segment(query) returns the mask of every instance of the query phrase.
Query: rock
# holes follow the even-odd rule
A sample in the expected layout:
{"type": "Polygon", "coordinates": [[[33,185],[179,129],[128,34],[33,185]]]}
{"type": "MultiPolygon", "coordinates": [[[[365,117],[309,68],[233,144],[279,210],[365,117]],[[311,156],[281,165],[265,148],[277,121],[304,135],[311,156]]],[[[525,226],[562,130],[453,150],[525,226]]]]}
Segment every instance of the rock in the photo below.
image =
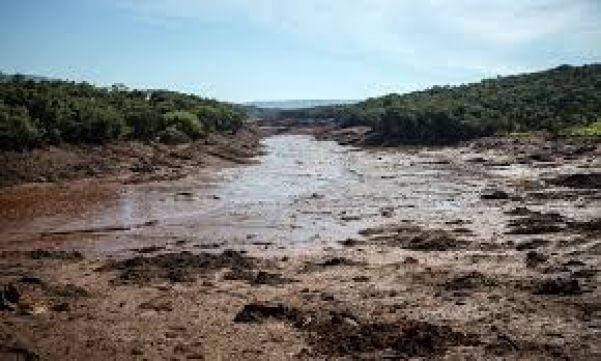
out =
{"type": "Polygon", "coordinates": [[[23,276],[20,280],[21,283],[29,284],[42,285],[45,283],[39,278],[34,276],[23,276]]]}
{"type": "Polygon", "coordinates": [[[481,199],[488,200],[506,200],[510,199],[510,195],[507,193],[503,191],[499,190],[493,190],[493,191],[485,193],[481,195],[481,199]]]}
{"type": "Polygon", "coordinates": [[[588,189],[601,189],[601,173],[588,173],[586,174],[575,174],[560,176],[554,179],[549,182],[555,185],[573,188],[588,189]]]}
{"type": "Polygon", "coordinates": [[[334,266],[349,265],[354,265],[357,263],[349,259],[342,257],[334,257],[332,258],[326,259],[326,260],[319,264],[320,265],[326,267],[334,266]]]}
{"type": "Polygon", "coordinates": [[[52,306],[52,310],[56,312],[64,312],[69,311],[70,307],[68,303],[62,302],[63,303],[59,303],[52,306]]]}
{"type": "Polygon", "coordinates": [[[358,215],[346,215],[348,216],[343,216],[340,218],[341,220],[346,222],[353,221],[357,221],[362,219],[362,217],[358,215]]]}
{"type": "Polygon", "coordinates": [[[29,254],[32,259],[40,260],[41,259],[67,260],[71,260],[76,261],[82,260],[84,258],[83,254],[77,251],[64,251],[56,250],[38,249],[33,251],[29,251],[29,254]]]}
{"type": "Polygon", "coordinates": [[[73,284],[66,284],[65,286],[59,287],[55,290],[55,294],[58,296],[66,298],[73,298],[88,297],[89,295],[88,291],[83,288],[73,284]]]}
{"type": "Polygon", "coordinates": [[[321,292],[320,298],[324,301],[334,301],[335,299],[334,295],[333,295],[329,293],[323,292],[322,294],[321,292]]]}
{"type": "Polygon", "coordinates": [[[20,292],[19,291],[15,285],[11,283],[7,284],[9,285],[4,286],[2,290],[0,290],[1,301],[4,301],[9,303],[16,304],[19,300],[21,296],[20,292]]]}
{"type": "Polygon", "coordinates": [[[595,269],[580,269],[582,270],[578,270],[571,273],[572,278],[577,278],[575,279],[582,278],[586,278],[584,279],[595,277],[599,272],[599,270],[595,269]]]}
{"type": "Polygon", "coordinates": [[[559,278],[555,279],[548,279],[536,282],[534,288],[534,293],[541,295],[576,295],[581,293],[581,290],[579,282],[577,279],[569,278],[559,278]]]}
{"type": "Polygon", "coordinates": [[[154,253],[165,249],[165,247],[163,246],[148,246],[140,248],[132,249],[138,253],[143,254],[145,254],[154,253]]]}
{"type": "Polygon", "coordinates": [[[254,246],[261,246],[266,248],[266,250],[269,246],[273,246],[273,242],[272,242],[259,241],[255,242],[250,243],[254,246]]]}
{"type": "Polygon", "coordinates": [[[340,244],[346,247],[354,247],[358,245],[359,244],[364,243],[351,238],[349,238],[343,241],[339,241],[340,244]]]}
{"type": "Polygon", "coordinates": [[[264,285],[277,286],[294,282],[294,280],[289,278],[284,277],[280,274],[276,273],[272,273],[264,271],[253,272],[245,270],[235,269],[224,274],[224,280],[236,280],[247,281],[249,284],[257,286],[258,285],[264,285]]]}
{"type": "Polygon", "coordinates": [[[465,227],[457,227],[459,228],[455,228],[452,230],[454,233],[463,234],[471,234],[474,232],[470,229],[465,227]]]}
{"type": "Polygon", "coordinates": [[[385,208],[381,208],[380,211],[381,216],[388,218],[391,218],[394,214],[394,208],[390,207],[383,207],[385,208]]]}
{"type": "Polygon", "coordinates": [[[512,209],[512,210],[504,212],[505,214],[515,216],[526,216],[531,214],[533,212],[528,209],[529,208],[523,207],[516,207],[512,209]]]}
{"type": "Polygon", "coordinates": [[[521,251],[540,248],[550,243],[549,241],[541,239],[535,239],[531,240],[522,242],[515,246],[516,250],[521,251]]]}
{"type": "Polygon", "coordinates": [[[449,290],[453,290],[474,289],[485,287],[489,287],[497,285],[497,281],[495,279],[476,271],[465,274],[459,275],[445,282],[445,288],[449,290]]]}
{"type": "Polygon", "coordinates": [[[292,282],[292,280],[281,276],[283,275],[263,271],[259,271],[256,275],[252,281],[253,284],[260,285],[279,285],[288,283],[292,282]]]}
{"type": "Polygon", "coordinates": [[[403,262],[405,264],[418,264],[419,262],[419,260],[413,257],[408,256],[408,257],[405,258],[403,262]]]}
{"type": "Polygon", "coordinates": [[[423,251],[445,251],[462,247],[467,243],[465,240],[459,239],[453,234],[447,231],[439,229],[423,229],[419,226],[407,225],[399,225],[401,226],[391,225],[365,229],[358,232],[364,236],[370,236],[370,242],[377,244],[384,244],[393,247],[423,251]]]}
{"type": "Polygon", "coordinates": [[[272,319],[282,321],[296,321],[299,316],[299,312],[296,310],[282,304],[271,305],[261,304],[253,304],[246,304],[240,312],[234,317],[234,322],[239,323],[257,323],[262,322],[267,319],[272,319]]]}
{"type": "Polygon", "coordinates": [[[468,220],[456,219],[457,220],[447,221],[444,223],[447,225],[462,225],[470,223],[472,223],[472,222],[468,220]]]}
{"type": "Polygon", "coordinates": [[[583,267],[587,264],[579,260],[571,259],[564,263],[563,266],[570,267],[583,267]]]}
{"type": "Polygon", "coordinates": [[[596,218],[598,219],[593,219],[588,221],[578,222],[573,222],[569,224],[569,228],[580,232],[587,232],[592,233],[601,232],[601,218],[596,218]]]}
{"type": "Polygon", "coordinates": [[[551,155],[551,154],[541,152],[537,152],[529,155],[528,154],[528,159],[529,159],[536,162],[550,162],[554,161],[554,159],[551,155]]]}
{"type": "Polygon", "coordinates": [[[466,160],[466,162],[471,163],[485,163],[487,160],[485,158],[481,157],[474,157],[466,160]]]}
{"type": "Polygon", "coordinates": [[[506,233],[508,234],[531,235],[536,234],[555,233],[563,231],[566,227],[566,218],[559,213],[553,212],[546,213],[530,211],[527,216],[513,219],[507,224],[511,229],[506,233]]]}
{"type": "Polygon", "coordinates": [[[528,267],[535,267],[540,264],[545,262],[548,260],[548,256],[536,251],[529,251],[526,256],[526,263],[528,267]]]}
{"type": "Polygon", "coordinates": [[[14,291],[7,289],[8,286],[0,290],[0,311],[4,311],[5,310],[10,311],[14,311],[16,308],[16,302],[18,302],[19,297],[18,290],[15,296],[11,293],[14,291]]]}

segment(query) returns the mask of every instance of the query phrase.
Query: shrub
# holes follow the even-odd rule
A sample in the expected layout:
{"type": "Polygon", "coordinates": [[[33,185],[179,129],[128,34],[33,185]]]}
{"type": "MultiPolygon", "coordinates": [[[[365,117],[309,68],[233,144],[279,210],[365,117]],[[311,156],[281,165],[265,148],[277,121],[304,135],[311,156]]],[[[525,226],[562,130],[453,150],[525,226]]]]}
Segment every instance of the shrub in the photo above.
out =
{"type": "Polygon", "coordinates": [[[63,139],[68,142],[75,143],[85,142],[96,143],[101,143],[121,137],[124,133],[126,128],[122,114],[118,112],[111,106],[99,106],[90,101],[85,101],[81,100],[73,104],[75,117],[63,120],[59,129],[63,139]]]}
{"type": "Polygon", "coordinates": [[[32,147],[38,144],[40,134],[37,128],[32,124],[26,108],[21,108],[10,109],[1,103],[0,102],[0,148],[5,149],[11,149],[20,150],[32,147]]]}
{"type": "Polygon", "coordinates": [[[164,129],[164,123],[162,115],[151,108],[145,108],[141,107],[139,108],[130,109],[126,112],[125,119],[126,123],[131,130],[130,136],[134,139],[141,139],[146,140],[153,137],[160,131],[164,129]]]}
{"type": "Polygon", "coordinates": [[[173,111],[164,115],[164,119],[166,127],[174,126],[178,130],[183,132],[193,139],[198,138],[204,134],[203,127],[196,114],[190,112],[184,111],[173,111]]]}

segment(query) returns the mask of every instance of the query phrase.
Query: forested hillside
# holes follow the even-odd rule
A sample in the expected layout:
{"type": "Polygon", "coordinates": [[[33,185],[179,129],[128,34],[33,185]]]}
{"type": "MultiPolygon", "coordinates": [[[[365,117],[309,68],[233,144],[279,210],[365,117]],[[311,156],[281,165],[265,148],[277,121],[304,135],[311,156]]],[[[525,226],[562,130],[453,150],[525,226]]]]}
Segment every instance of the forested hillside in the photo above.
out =
{"type": "Polygon", "coordinates": [[[302,119],[330,119],[341,127],[361,125],[372,126],[379,141],[390,144],[401,143],[421,143],[425,144],[448,143],[497,133],[520,132],[543,130],[556,133],[564,130],[587,126],[601,120],[601,63],[576,67],[564,65],[548,71],[489,79],[476,83],[458,86],[435,87],[402,95],[392,94],[377,98],[372,98],[352,106],[322,107],[280,112],[279,117],[302,119]]]}
{"type": "Polygon", "coordinates": [[[193,139],[201,137],[208,132],[217,131],[235,131],[241,126],[245,115],[241,109],[232,105],[192,95],[163,90],[130,90],[123,86],[116,85],[110,88],[102,88],[88,84],[28,77],[17,75],[12,76],[2,75],[0,79],[0,149],[25,149],[47,144],[72,143],[100,143],[118,139],[130,139],[147,140],[169,133],[193,139]]]}

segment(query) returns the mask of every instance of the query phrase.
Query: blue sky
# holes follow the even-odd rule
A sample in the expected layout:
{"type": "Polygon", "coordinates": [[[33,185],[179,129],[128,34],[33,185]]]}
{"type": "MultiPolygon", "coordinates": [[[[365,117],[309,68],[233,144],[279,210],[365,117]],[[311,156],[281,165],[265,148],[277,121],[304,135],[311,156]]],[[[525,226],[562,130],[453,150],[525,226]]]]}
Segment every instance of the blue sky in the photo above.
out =
{"type": "Polygon", "coordinates": [[[231,101],[287,99],[357,99],[393,92],[404,92],[439,84],[456,84],[478,80],[485,77],[544,69],[565,63],[580,64],[601,61],[601,0],[237,0],[2,0],[0,4],[0,71],[28,73],[108,85],[119,82],[132,87],[173,89],[231,101]]]}

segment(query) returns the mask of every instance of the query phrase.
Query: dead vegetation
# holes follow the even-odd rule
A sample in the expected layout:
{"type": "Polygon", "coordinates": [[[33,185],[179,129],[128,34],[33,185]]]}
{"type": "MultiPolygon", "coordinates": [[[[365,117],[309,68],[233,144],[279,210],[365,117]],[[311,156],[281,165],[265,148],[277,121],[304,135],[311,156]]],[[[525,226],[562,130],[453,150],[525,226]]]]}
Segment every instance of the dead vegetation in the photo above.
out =
{"type": "Polygon", "coordinates": [[[197,275],[226,268],[234,271],[239,275],[246,275],[249,270],[256,266],[256,260],[233,250],[227,250],[219,254],[209,253],[196,253],[186,252],[161,254],[153,256],[138,256],[118,261],[111,261],[97,270],[102,271],[118,271],[117,277],[112,281],[116,284],[135,284],[142,285],[157,281],[165,280],[173,282],[195,282],[197,275]]]}
{"type": "Polygon", "coordinates": [[[282,304],[246,304],[234,318],[234,322],[243,323],[255,323],[268,322],[272,320],[285,322],[302,331],[313,352],[327,357],[342,356],[351,356],[355,358],[392,358],[431,357],[443,353],[449,347],[473,345],[479,344],[478,340],[465,334],[453,330],[447,326],[438,326],[427,322],[404,319],[398,319],[393,322],[383,322],[365,321],[344,310],[328,308],[324,308],[304,310],[290,307],[282,304]]]}
{"type": "Polygon", "coordinates": [[[418,251],[445,251],[462,248],[467,245],[468,242],[458,237],[457,235],[447,231],[438,229],[425,229],[421,227],[412,225],[393,225],[362,230],[360,234],[368,236],[371,243],[396,247],[418,251]]]}

